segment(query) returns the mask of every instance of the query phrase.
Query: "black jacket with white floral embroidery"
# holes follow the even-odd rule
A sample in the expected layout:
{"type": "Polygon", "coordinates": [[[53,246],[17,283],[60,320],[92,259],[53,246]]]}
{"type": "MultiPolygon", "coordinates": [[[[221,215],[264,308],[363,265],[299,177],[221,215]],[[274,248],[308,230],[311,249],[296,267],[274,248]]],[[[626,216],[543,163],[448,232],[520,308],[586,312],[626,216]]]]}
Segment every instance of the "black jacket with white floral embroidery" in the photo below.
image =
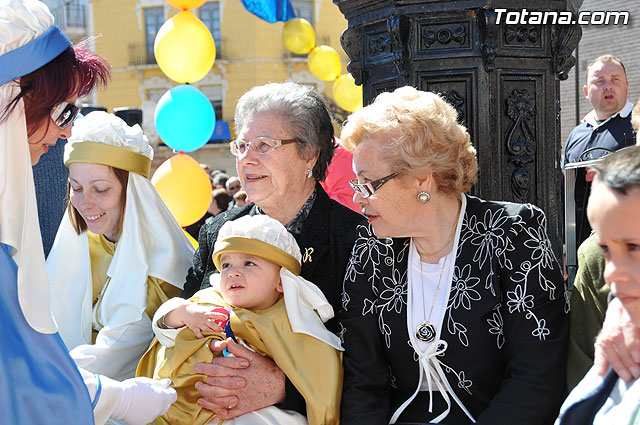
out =
{"type": "MultiPolygon", "coordinates": [[[[546,232],[545,214],[535,206],[509,203],[489,202],[468,196],[460,234],[452,282],[440,337],[449,346],[439,358],[450,386],[479,424],[530,425],[552,423],[564,396],[566,350],[568,327],[564,286],[559,265],[553,253],[546,232]]],[[[345,369],[341,424],[387,424],[398,407],[415,392],[419,378],[418,357],[410,342],[407,323],[408,257],[410,242],[408,238],[376,239],[370,226],[358,226],[358,235],[345,278],[340,318],[345,349],[344,365],[345,369]]],[[[440,393],[434,392],[434,406],[429,414],[429,393],[423,391],[411,402],[398,421],[427,423],[445,410],[446,405],[440,393]]],[[[464,424],[472,422],[452,400],[451,411],[441,423],[464,424]]]]}

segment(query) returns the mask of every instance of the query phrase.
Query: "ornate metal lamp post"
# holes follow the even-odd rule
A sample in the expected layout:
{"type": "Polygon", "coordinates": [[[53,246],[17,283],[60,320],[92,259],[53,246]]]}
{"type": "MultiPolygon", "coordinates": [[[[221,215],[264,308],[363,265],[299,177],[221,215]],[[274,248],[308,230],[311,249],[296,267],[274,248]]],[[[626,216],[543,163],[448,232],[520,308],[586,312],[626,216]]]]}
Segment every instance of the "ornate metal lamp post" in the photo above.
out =
{"type": "Polygon", "coordinates": [[[370,103],[378,93],[409,85],[425,90],[442,93],[458,111],[460,120],[466,125],[477,150],[480,169],[479,181],[473,193],[487,199],[534,203],[544,210],[548,218],[548,228],[555,251],[559,254],[563,236],[562,177],[560,162],[559,81],[566,78],[575,61],[571,54],[579,42],[581,31],[577,24],[551,24],[554,12],[566,11],[567,0],[510,1],[498,0],[334,0],[349,22],[349,26],[342,36],[342,45],[351,60],[348,66],[357,83],[363,85],[365,105],[370,103]],[[528,19],[513,20],[515,15],[506,12],[521,11],[526,7],[527,12],[547,12],[547,24],[530,23],[528,19]]]}

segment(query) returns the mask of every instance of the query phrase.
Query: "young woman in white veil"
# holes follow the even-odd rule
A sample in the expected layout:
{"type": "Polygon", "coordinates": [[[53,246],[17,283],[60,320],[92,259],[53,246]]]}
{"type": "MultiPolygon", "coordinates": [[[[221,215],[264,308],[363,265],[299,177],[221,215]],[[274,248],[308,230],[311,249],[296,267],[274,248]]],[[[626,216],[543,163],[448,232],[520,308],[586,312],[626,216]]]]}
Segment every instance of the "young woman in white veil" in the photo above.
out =
{"type": "Polygon", "coordinates": [[[153,151],[139,125],[129,126],[115,115],[96,111],[78,120],[65,148],[64,164],[69,168],[68,207],[47,260],[47,267],[51,284],[52,310],[62,338],[73,354],[95,356],[96,360],[85,367],[89,371],[119,380],[134,377],[138,362],[153,340],[151,320],[157,308],[167,300],[180,294],[194,251],[184,232],[148,178],[153,151]]]}

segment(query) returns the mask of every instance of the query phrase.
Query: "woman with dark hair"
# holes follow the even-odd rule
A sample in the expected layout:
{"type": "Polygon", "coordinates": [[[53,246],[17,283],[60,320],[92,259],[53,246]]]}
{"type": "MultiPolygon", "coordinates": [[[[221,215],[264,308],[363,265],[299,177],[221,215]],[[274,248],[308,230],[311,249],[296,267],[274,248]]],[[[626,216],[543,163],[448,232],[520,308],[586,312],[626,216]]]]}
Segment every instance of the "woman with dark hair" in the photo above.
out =
{"type": "MultiPolygon", "coordinates": [[[[252,202],[243,207],[231,209],[207,221],[200,232],[199,246],[188,274],[183,296],[189,297],[198,290],[209,286],[209,278],[216,270],[211,257],[219,230],[225,222],[247,215],[266,214],[282,223],[293,235],[301,248],[303,258],[301,276],[314,283],[321,289],[331,305],[337,311],[341,283],[344,277],[349,253],[354,242],[356,225],[363,222],[363,217],[330,199],[319,183],[325,179],[326,171],[334,152],[333,128],[327,108],[319,94],[310,87],[290,82],[254,87],[241,97],[236,107],[235,122],[238,138],[230,144],[231,153],[236,157],[237,172],[247,196],[252,202]]],[[[228,343],[228,349],[237,357],[215,358],[212,364],[198,364],[195,371],[209,376],[206,382],[198,382],[196,387],[203,397],[199,401],[200,405],[216,412],[220,419],[227,419],[284,401],[279,407],[305,413],[304,401],[274,363],[230,341],[211,347],[220,352],[228,343]]],[[[337,331],[337,323],[333,319],[326,324],[331,331],[337,331]]]]}
{"type": "MultiPolygon", "coordinates": [[[[70,137],[72,124],[78,112],[76,97],[87,95],[98,83],[104,84],[109,77],[108,65],[98,56],[80,46],[74,46],[53,22],[53,17],[43,3],[33,0],[5,0],[0,3],[0,291],[0,314],[2,346],[0,350],[0,424],[103,424],[109,417],[132,424],[145,424],[168,408],[175,396],[166,384],[157,384],[137,379],[118,382],[78,369],[57,331],[56,324],[51,314],[49,287],[39,229],[32,171],[32,166],[58,139],[70,137]],[[150,409],[144,411],[138,407],[150,402],[150,409]]],[[[93,359],[76,357],[77,365],[89,364],[93,359]]]]}
{"type": "Polygon", "coordinates": [[[230,195],[226,189],[221,188],[219,189],[214,189],[212,192],[212,201],[209,207],[208,212],[211,216],[215,216],[227,210],[231,199],[230,195]]]}

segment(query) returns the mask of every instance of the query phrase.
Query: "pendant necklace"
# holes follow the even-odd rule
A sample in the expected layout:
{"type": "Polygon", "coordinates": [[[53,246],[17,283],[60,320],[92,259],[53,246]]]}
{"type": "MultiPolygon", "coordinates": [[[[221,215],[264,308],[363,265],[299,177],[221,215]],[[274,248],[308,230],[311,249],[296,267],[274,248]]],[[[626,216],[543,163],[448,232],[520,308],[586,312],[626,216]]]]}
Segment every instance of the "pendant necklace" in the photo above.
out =
{"type": "MultiPolygon", "coordinates": [[[[419,341],[430,343],[435,340],[437,333],[436,327],[431,321],[431,317],[438,295],[440,287],[442,276],[446,267],[448,255],[445,258],[437,283],[435,295],[433,299],[429,315],[420,323],[416,329],[416,337],[419,341]]],[[[444,250],[452,240],[456,230],[461,208],[461,202],[458,207],[458,213],[454,222],[453,229],[448,239],[445,244],[435,252],[427,255],[428,256],[432,256],[444,250]]],[[[422,270],[422,261],[419,255],[421,282],[421,290],[423,303],[424,305],[424,286],[422,270]]]]}
{"type": "MultiPolygon", "coordinates": [[[[434,298],[431,307],[428,318],[425,318],[421,324],[417,326],[416,333],[416,338],[421,341],[429,343],[434,342],[437,332],[435,325],[431,321],[431,317],[438,295],[440,287],[441,280],[447,261],[448,257],[445,258],[439,277],[434,298]]],[[[421,288],[423,303],[424,301],[424,284],[425,283],[421,282],[421,288]]],[[[421,279],[422,277],[422,262],[420,259],[420,267],[421,279]]]]}

